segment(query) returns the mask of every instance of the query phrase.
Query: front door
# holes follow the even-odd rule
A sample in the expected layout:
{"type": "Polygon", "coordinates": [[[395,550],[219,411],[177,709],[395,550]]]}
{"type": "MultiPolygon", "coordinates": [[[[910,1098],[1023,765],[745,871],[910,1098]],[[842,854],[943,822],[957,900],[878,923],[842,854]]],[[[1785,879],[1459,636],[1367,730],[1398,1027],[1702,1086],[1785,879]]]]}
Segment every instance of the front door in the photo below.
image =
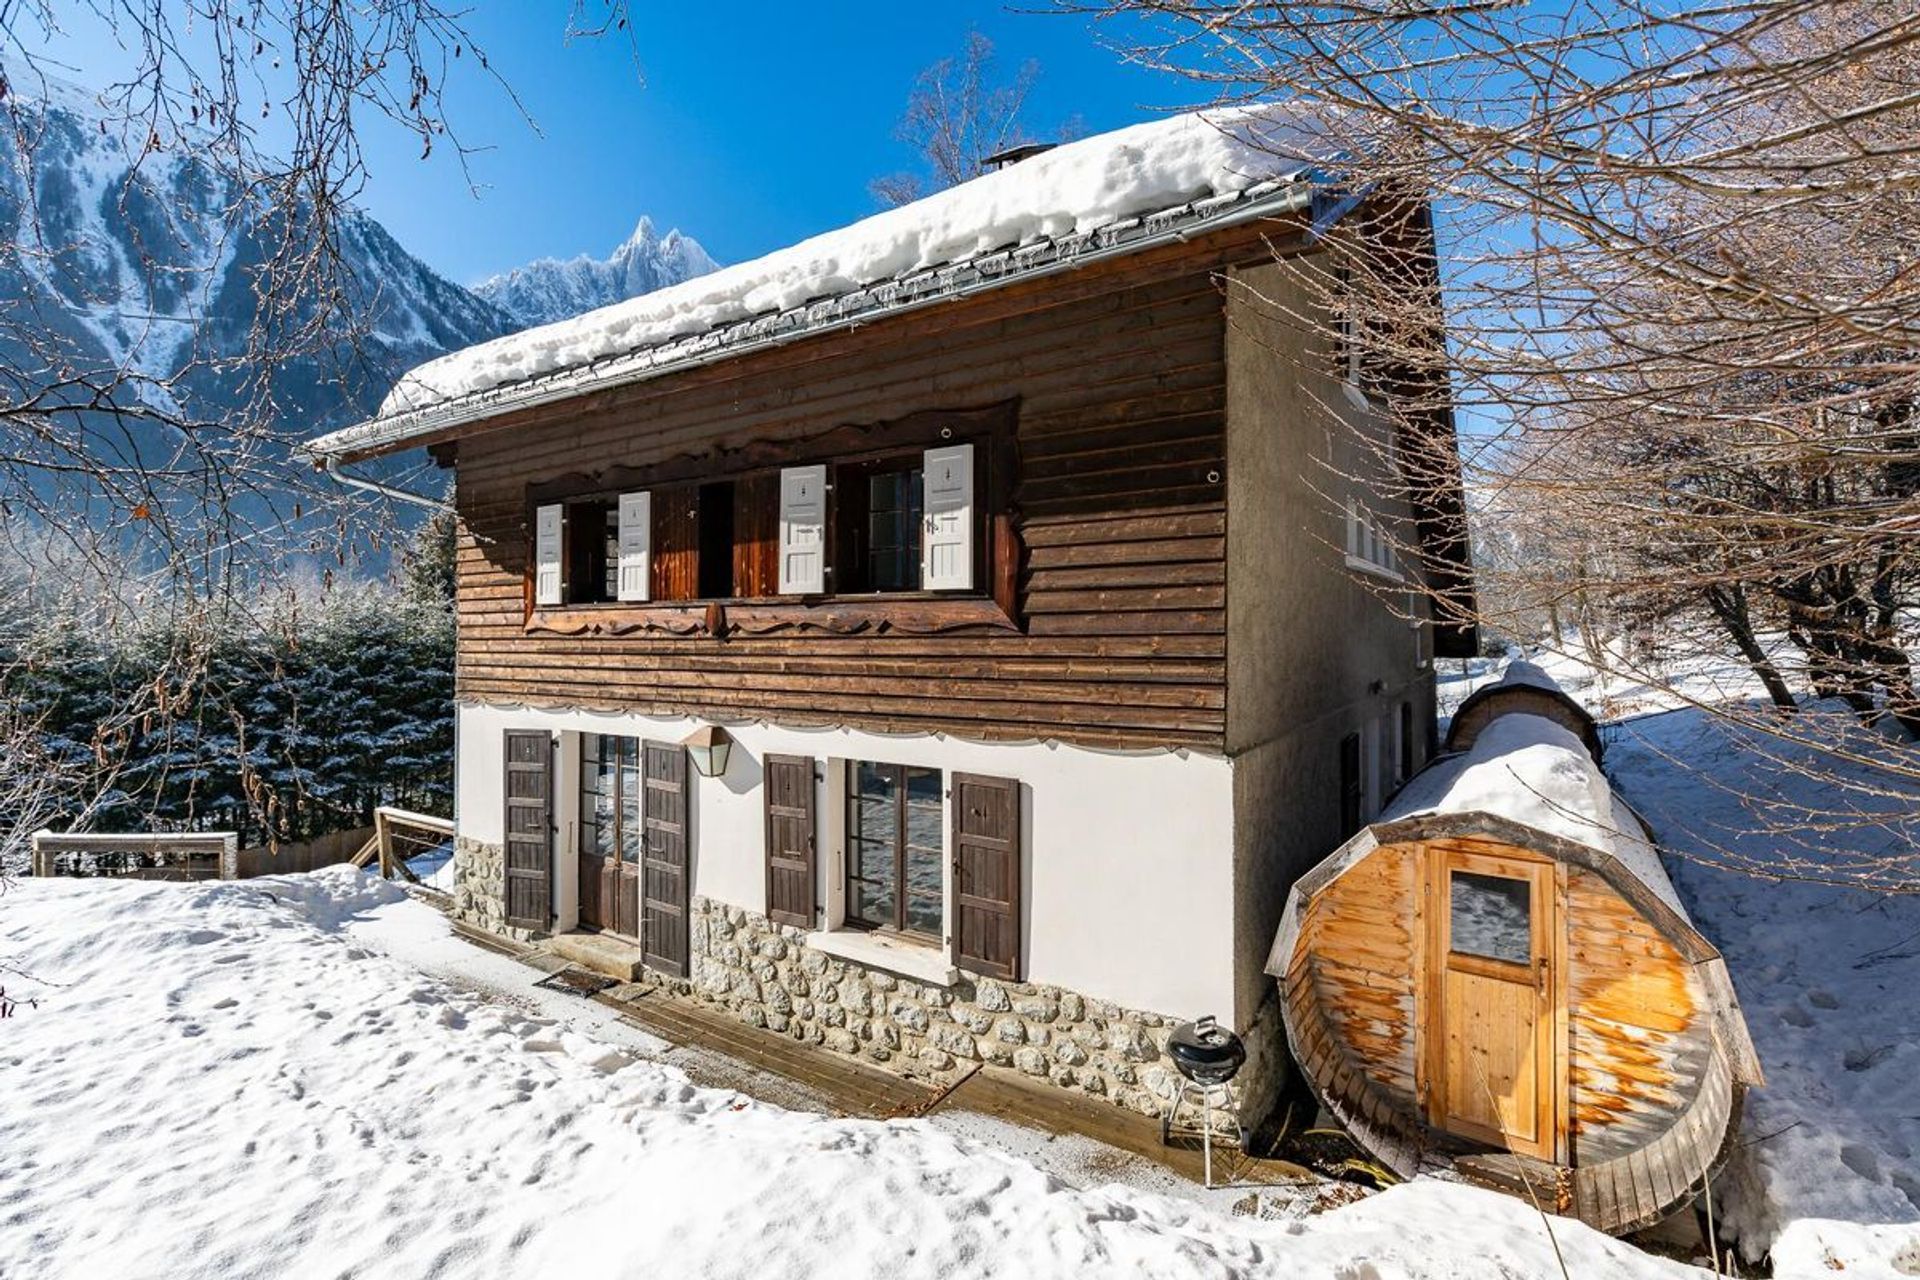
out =
{"type": "Polygon", "coordinates": [[[589,734],[582,740],[582,841],[578,858],[580,924],[584,927],[609,931],[636,938],[640,935],[639,888],[643,829],[641,812],[642,796],[638,739],[631,737],[589,734]]]}
{"type": "Polygon", "coordinates": [[[1429,846],[1431,960],[1427,967],[1425,1010],[1427,1020],[1426,1089],[1430,1123],[1450,1133],[1525,1155],[1554,1160],[1562,1089],[1556,1065],[1555,1007],[1560,994],[1552,944],[1557,930],[1552,863],[1429,846]]]}
{"type": "Polygon", "coordinates": [[[683,745],[647,741],[643,746],[645,800],[641,888],[643,962],[650,968],[670,976],[688,977],[690,866],[689,853],[687,752],[683,745]]]}

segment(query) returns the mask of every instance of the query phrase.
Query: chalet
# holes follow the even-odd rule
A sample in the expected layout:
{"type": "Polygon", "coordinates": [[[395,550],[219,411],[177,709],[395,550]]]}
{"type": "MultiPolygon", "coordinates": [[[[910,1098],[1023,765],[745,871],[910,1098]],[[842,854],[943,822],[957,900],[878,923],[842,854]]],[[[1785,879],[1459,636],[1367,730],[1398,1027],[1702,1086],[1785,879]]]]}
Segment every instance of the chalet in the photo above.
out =
{"type": "MultiPolygon", "coordinates": [[[[328,469],[423,445],[456,475],[458,530],[457,913],[470,924],[579,951],[582,938],[682,990],[801,1040],[939,1078],[983,1060],[1150,1112],[1172,1091],[1158,1048],[1171,1022],[1210,1013],[1248,1033],[1250,1103],[1281,1077],[1285,1045],[1264,960],[1290,886],[1427,759],[1435,722],[1432,659],[1471,642],[1468,630],[1435,625],[1417,575],[1468,590],[1457,500],[1414,511],[1390,489],[1345,482],[1387,419],[1306,315],[1315,295],[1279,257],[1313,256],[1354,223],[1315,172],[1316,130],[1304,115],[1271,106],[1163,120],[1043,151],[953,189],[711,276],[433,361],[408,375],[375,417],[310,444],[328,469]]],[[[1431,279],[1431,227],[1415,205],[1396,223],[1431,279]]]]}

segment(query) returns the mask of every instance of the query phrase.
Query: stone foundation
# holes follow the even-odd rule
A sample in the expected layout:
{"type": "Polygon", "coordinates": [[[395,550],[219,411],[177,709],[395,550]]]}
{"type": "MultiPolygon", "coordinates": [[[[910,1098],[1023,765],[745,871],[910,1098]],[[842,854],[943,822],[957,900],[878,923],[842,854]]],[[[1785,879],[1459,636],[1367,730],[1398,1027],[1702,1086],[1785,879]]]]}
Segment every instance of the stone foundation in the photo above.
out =
{"type": "Polygon", "coordinates": [[[455,836],[453,859],[454,884],[452,916],[456,919],[471,926],[521,941],[529,941],[543,934],[507,925],[504,914],[505,892],[505,855],[503,845],[478,841],[464,836],[455,836]]]}
{"type": "Polygon", "coordinates": [[[952,987],[925,983],[808,948],[804,931],[718,901],[696,897],[691,904],[692,995],[730,1010],[747,1023],[913,1075],[950,1081],[978,1062],[1014,1068],[1030,1076],[1149,1115],[1162,1114],[1179,1081],[1161,1050],[1176,1019],[1126,1009],[1054,987],[962,975],[952,987]]]}

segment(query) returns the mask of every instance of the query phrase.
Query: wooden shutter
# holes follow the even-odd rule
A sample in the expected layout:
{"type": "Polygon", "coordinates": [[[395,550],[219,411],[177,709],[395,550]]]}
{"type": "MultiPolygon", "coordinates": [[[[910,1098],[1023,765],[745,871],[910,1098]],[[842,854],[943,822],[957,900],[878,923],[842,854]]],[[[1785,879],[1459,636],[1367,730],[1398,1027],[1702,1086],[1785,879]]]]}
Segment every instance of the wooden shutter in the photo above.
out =
{"type": "Polygon", "coordinates": [[[929,449],[925,452],[923,470],[925,527],[922,545],[922,587],[926,590],[971,590],[974,584],[974,445],[966,444],[929,449]]]}
{"type": "Polygon", "coordinates": [[[642,746],[643,831],[640,932],[643,964],[655,971],[685,979],[689,969],[689,915],[690,897],[689,792],[686,748],[680,744],[645,741],[642,746]]]}
{"type": "Polygon", "coordinates": [[[505,854],[504,915],[508,925],[535,930],[547,929],[551,918],[552,838],[552,739],[546,731],[505,730],[504,736],[505,854]]]}
{"type": "Polygon", "coordinates": [[[652,514],[650,492],[641,492],[621,494],[618,505],[618,583],[617,598],[621,601],[645,601],[650,598],[651,578],[650,558],[652,514]]]}
{"type": "Polygon", "coordinates": [[[761,598],[776,595],[779,590],[779,476],[769,472],[740,479],[734,483],[734,539],[733,562],[734,595],[745,598],[761,598]]]}
{"type": "Polygon", "coordinates": [[[956,966],[981,974],[1015,980],[1021,976],[1021,822],[1020,783],[1015,779],[958,773],[951,774],[953,893],[951,957],[956,966]]]}
{"type": "Polygon", "coordinates": [[[825,591],[826,502],[826,468],[823,464],[782,469],[780,480],[780,510],[779,531],[780,553],[779,590],[781,594],[817,594],[825,591]]]}
{"type": "Polygon", "coordinates": [[[534,599],[536,605],[545,606],[562,604],[563,516],[563,506],[559,504],[537,506],[535,514],[534,549],[534,599]]]}
{"type": "Polygon", "coordinates": [[[816,924],[815,796],[813,758],[768,754],[763,762],[766,814],[767,914],[774,922],[810,929],[816,924]]]}

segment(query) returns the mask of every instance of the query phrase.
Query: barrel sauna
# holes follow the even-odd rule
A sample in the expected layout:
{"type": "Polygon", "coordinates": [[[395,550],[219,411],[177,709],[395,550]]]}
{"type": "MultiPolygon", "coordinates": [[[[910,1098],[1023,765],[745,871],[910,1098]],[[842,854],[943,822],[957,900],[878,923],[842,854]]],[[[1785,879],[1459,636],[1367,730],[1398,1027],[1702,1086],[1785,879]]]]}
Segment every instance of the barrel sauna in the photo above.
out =
{"type": "Polygon", "coordinates": [[[1295,1059],[1320,1100],[1362,1147],[1401,1177],[1445,1167],[1471,1180],[1521,1195],[1617,1235],[1648,1225],[1691,1203],[1733,1146],[1744,1092],[1763,1080],[1723,959],[1689,920],[1642,822],[1611,790],[1597,763],[1599,739],[1591,718],[1535,666],[1521,667],[1462,706],[1474,715],[1449,736],[1450,751],[1413,777],[1380,815],[1293,887],[1266,968],[1279,982],[1284,1022],[1295,1059]]]}

